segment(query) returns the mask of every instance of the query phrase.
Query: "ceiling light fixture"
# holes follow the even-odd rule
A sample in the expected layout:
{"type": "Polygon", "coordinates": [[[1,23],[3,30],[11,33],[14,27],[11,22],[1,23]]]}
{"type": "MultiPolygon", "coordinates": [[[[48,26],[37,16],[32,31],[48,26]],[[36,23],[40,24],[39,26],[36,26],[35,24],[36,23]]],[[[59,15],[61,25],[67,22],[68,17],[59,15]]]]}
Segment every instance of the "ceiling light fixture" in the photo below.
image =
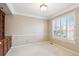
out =
{"type": "Polygon", "coordinates": [[[47,5],[43,3],[44,4],[40,5],[41,10],[46,11],[48,6],[47,5]]]}

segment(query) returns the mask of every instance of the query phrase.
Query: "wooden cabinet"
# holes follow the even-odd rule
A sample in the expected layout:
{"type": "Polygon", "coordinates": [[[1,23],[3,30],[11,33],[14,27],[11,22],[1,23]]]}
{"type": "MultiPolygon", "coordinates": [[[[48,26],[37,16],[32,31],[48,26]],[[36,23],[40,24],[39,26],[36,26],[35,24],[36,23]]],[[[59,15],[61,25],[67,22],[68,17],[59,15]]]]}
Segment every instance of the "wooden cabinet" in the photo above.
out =
{"type": "Polygon", "coordinates": [[[5,13],[4,12],[0,10],[0,40],[2,40],[5,36],[5,13]]]}
{"type": "Polygon", "coordinates": [[[4,40],[3,40],[5,37],[5,29],[4,31],[5,23],[5,14],[1,9],[0,11],[0,54],[1,56],[4,55],[4,40]]]}
{"type": "Polygon", "coordinates": [[[2,40],[4,41],[3,44],[3,48],[4,46],[3,51],[4,49],[3,55],[7,55],[6,54],[9,50],[11,47],[11,38],[12,37],[8,36],[4,38],[6,39],[2,40]]]}
{"type": "Polygon", "coordinates": [[[10,36],[6,37],[4,38],[6,39],[0,40],[0,56],[5,56],[8,51],[10,50],[12,42],[10,41],[12,41],[10,36]]]}
{"type": "Polygon", "coordinates": [[[4,52],[4,54],[5,56],[8,51],[8,39],[5,38],[4,41],[3,46],[4,44],[4,50],[3,48],[4,52]]]}
{"type": "Polygon", "coordinates": [[[0,11],[0,56],[6,55],[6,54],[11,47],[11,36],[6,37],[5,34],[5,14],[1,9],[0,11]]]}
{"type": "Polygon", "coordinates": [[[3,40],[0,40],[0,56],[1,56],[5,55],[3,53],[3,40]]]}

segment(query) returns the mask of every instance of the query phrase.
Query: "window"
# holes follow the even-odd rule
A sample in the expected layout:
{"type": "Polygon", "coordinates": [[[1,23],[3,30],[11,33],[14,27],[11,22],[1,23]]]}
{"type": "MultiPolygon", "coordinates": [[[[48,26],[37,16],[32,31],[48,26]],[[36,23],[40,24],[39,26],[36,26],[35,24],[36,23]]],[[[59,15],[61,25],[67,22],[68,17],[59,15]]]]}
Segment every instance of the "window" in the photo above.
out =
{"type": "Polygon", "coordinates": [[[75,38],[75,23],[76,25],[75,20],[75,15],[73,14],[71,14],[67,16],[67,39],[70,40],[74,40],[75,38]]]}
{"type": "Polygon", "coordinates": [[[61,39],[66,39],[66,32],[67,34],[66,27],[66,16],[62,16],[64,17],[61,17],[61,25],[60,23],[61,27],[61,31],[62,35],[61,33],[61,39]]]}
{"type": "Polygon", "coordinates": [[[54,34],[55,37],[56,35],[56,38],[60,38],[60,33],[61,35],[60,28],[60,19],[57,19],[52,23],[56,26],[53,26],[54,34]]]}
{"type": "Polygon", "coordinates": [[[75,40],[75,31],[76,33],[75,28],[75,23],[76,23],[75,19],[76,21],[75,16],[75,12],[71,12],[71,13],[64,15],[60,17],[56,18],[52,20],[52,24],[53,28],[52,26],[53,31],[52,29],[53,36],[55,39],[64,40],[70,41],[68,40],[72,41],[75,40]]]}

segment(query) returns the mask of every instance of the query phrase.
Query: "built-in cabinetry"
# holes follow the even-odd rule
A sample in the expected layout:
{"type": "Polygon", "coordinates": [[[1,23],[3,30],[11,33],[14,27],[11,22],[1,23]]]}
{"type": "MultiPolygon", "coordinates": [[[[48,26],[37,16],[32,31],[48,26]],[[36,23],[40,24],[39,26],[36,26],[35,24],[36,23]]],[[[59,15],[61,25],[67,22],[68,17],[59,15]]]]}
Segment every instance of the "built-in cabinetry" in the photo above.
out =
{"type": "Polygon", "coordinates": [[[3,46],[3,40],[0,40],[0,56],[3,56],[4,55],[3,50],[4,49],[3,46]]]}
{"type": "Polygon", "coordinates": [[[1,9],[0,12],[0,56],[2,56],[6,55],[6,54],[9,50],[11,46],[11,36],[5,36],[5,14],[1,9]]]}
{"type": "Polygon", "coordinates": [[[5,56],[6,54],[9,50],[11,47],[11,38],[12,37],[8,36],[4,38],[3,46],[4,44],[3,48],[4,46],[4,52],[3,52],[5,56]]]}

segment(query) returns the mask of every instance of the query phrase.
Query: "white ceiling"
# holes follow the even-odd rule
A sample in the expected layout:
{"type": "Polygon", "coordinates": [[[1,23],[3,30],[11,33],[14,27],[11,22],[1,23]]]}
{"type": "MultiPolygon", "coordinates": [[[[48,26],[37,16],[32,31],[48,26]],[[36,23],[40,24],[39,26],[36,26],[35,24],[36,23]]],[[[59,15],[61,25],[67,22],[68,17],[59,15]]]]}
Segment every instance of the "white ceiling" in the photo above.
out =
{"type": "Polygon", "coordinates": [[[45,19],[49,18],[57,14],[58,13],[63,11],[72,7],[74,8],[79,5],[79,4],[75,3],[46,3],[48,7],[46,11],[41,11],[40,6],[42,3],[7,3],[8,8],[11,10],[12,14],[16,14],[28,16],[40,18],[45,19]]]}

